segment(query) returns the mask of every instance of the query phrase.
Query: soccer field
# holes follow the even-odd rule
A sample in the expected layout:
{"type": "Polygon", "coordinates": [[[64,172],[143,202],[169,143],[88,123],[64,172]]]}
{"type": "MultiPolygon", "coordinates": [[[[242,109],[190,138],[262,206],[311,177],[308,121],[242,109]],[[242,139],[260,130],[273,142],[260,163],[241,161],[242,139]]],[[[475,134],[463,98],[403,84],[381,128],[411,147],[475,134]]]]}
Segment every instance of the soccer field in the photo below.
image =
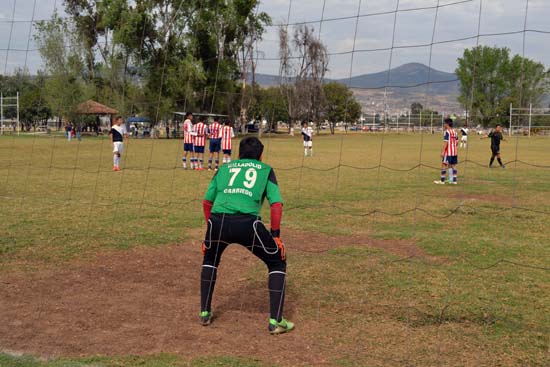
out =
{"type": "MultiPolygon", "coordinates": [[[[181,140],[132,139],[126,146],[120,172],[112,172],[112,154],[108,138],[85,137],[82,142],[68,142],[61,136],[0,136],[0,366],[273,366],[319,365],[352,366],[409,365],[428,366],[542,366],[550,364],[550,166],[547,137],[513,137],[501,144],[506,169],[488,168],[489,141],[471,137],[469,148],[459,151],[458,186],[432,184],[439,176],[441,135],[353,133],[317,136],[314,145],[314,157],[304,158],[300,137],[264,135],[264,161],[274,167],[285,203],[281,236],[288,249],[287,317],[296,323],[296,331],[277,337],[268,336],[266,276],[264,266],[238,247],[224,254],[213,306],[218,318],[209,328],[199,326],[199,276],[204,222],[201,203],[212,173],[181,170],[181,140]]],[[[265,204],[264,218],[270,217],[265,204]]]]}

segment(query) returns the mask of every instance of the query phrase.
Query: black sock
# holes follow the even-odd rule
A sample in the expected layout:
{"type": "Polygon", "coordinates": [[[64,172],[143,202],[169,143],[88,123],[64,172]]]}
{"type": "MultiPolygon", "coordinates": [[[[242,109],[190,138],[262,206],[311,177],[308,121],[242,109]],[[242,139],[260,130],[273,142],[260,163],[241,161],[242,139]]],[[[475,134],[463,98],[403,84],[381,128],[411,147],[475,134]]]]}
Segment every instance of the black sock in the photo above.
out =
{"type": "Polygon", "coordinates": [[[275,319],[279,322],[282,320],[283,312],[284,301],[285,291],[285,278],[286,276],[284,272],[274,271],[270,273],[268,279],[268,285],[270,297],[270,318],[275,319]]]}
{"type": "Polygon", "coordinates": [[[501,160],[501,158],[497,158],[497,160],[501,167],[502,165],[503,167],[503,164],[501,160]]]}
{"type": "Polygon", "coordinates": [[[209,265],[203,265],[201,273],[201,311],[211,311],[211,304],[212,298],[217,276],[217,268],[209,265]]]}
{"type": "Polygon", "coordinates": [[[493,166],[492,165],[494,161],[494,157],[491,157],[490,161],[489,166],[493,166]]]}

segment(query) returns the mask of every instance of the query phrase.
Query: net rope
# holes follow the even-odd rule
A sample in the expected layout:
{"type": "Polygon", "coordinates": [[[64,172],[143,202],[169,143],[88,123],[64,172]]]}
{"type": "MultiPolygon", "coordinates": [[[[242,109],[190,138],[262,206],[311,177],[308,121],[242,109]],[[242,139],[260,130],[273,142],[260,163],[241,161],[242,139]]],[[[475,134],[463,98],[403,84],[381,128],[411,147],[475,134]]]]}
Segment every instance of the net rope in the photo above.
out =
{"type": "MultiPolygon", "coordinates": [[[[318,24],[318,38],[322,41],[322,28],[324,23],[346,20],[355,21],[352,49],[339,52],[328,52],[328,56],[350,55],[350,60],[347,78],[352,89],[383,90],[384,118],[387,123],[388,95],[390,88],[408,88],[425,87],[424,98],[425,108],[431,107],[430,87],[436,84],[455,82],[459,80],[431,81],[433,46],[451,43],[474,40],[477,48],[483,38],[522,34],[522,57],[526,56],[526,37],[528,33],[546,34],[550,32],[542,29],[530,29],[528,24],[529,0],[525,0],[524,29],[504,32],[482,33],[482,22],[483,0],[479,0],[479,8],[477,16],[477,31],[475,35],[436,41],[439,9],[464,5],[475,0],[457,1],[429,6],[402,9],[398,0],[394,10],[361,14],[362,7],[367,8],[368,1],[358,0],[356,15],[351,16],[325,18],[326,0],[321,3],[321,15],[319,19],[295,22],[291,22],[293,1],[289,0],[288,12],[285,23],[266,27],[289,27],[318,24]],[[412,85],[394,85],[391,80],[392,65],[395,50],[420,48],[429,46],[428,76],[426,81],[412,85]],[[396,45],[396,32],[400,13],[433,10],[434,16],[430,42],[421,44],[396,45]],[[379,87],[352,86],[354,59],[357,54],[366,54],[389,50],[389,57],[384,85],[379,87]],[[393,15],[393,29],[391,46],[378,48],[356,48],[360,19],[381,15],[393,15]]],[[[336,215],[370,218],[368,231],[374,232],[383,217],[405,217],[413,222],[413,238],[418,235],[416,223],[423,216],[441,221],[463,214],[466,209],[478,214],[495,215],[506,213],[512,218],[519,212],[548,216],[550,211],[522,206],[520,199],[521,180],[518,173],[521,166],[540,171],[550,170],[550,164],[538,164],[520,156],[520,136],[515,136],[514,158],[504,163],[513,166],[511,205],[505,207],[497,205],[471,205],[464,200],[441,209],[430,209],[422,206],[422,194],[419,190],[415,192],[414,205],[398,211],[384,210],[382,184],[385,173],[415,174],[415,183],[420,186],[424,170],[439,171],[439,167],[424,162],[425,146],[423,123],[421,118],[417,163],[405,168],[384,164],[386,133],[380,135],[380,146],[377,164],[364,166],[346,163],[344,156],[347,132],[340,135],[336,164],[326,167],[310,164],[303,156],[298,165],[273,166],[275,171],[297,176],[297,199],[285,206],[285,212],[329,210],[336,215]],[[367,173],[371,171],[376,172],[374,202],[372,209],[359,211],[349,207],[339,198],[338,193],[343,184],[343,170],[367,173]],[[308,173],[325,173],[334,174],[334,186],[331,199],[324,203],[310,203],[304,194],[308,187],[305,183],[308,173]]],[[[103,155],[107,151],[104,146],[106,139],[102,139],[94,168],[83,167],[80,143],[76,148],[72,163],[68,166],[57,163],[58,135],[51,137],[48,165],[35,164],[36,145],[40,138],[35,134],[30,145],[29,158],[23,171],[24,183],[21,191],[12,193],[7,190],[0,197],[4,200],[17,200],[20,211],[30,203],[31,189],[29,182],[32,170],[47,170],[47,183],[54,187],[57,174],[70,170],[70,179],[64,183],[64,200],[53,197],[32,197],[32,201],[59,208],[77,203],[90,206],[86,214],[88,223],[85,238],[98,228],[93,228],[94,212],[109,212],[115,221],[118,207],[128,215],[131,208],[138,208],[146,218],[148,211],[179,208],[192,208],[199,213],[203,193],[197,190],[185,199],[170,194],[165,201],[147,200],[147,194],[154,189],[152,179],[156,171],[170,171],[169,191],[175,191],[182,177],[178,173],[180,166],[181,144],[177,142],[174,153],[175,161],[169,156],[166,160],[174,163],[154,165],[156,148],[162,141],[150,140],[144,166],[139,161],[135,162],[136,156],[127,154],[138,148],[131,140],[127,145],[123,163],[125,167],[116,185],[113,196],[106,197],[99,186],[101,176],[107,174],[103,155]],[[139,200],[127,203],[123,198],[126,183],[131,181],[135,174],[144,174],[144,182],[139,200]],[[74,197],[77,182],[87,175],[94,176],[91,196],[89,200],[74,197]]],[[[11,23],[8,46],[0,51],[6,51],[4,74],[8,74],[7,68],[10,52],[25,52],[24,67],[26,69],[29,54],[39,50],[31,47],[31,37],[34,24],[44,20],[35,18],[37,0],[33,3],[31,20],[15,20],[17,0],[14,0],[11,19],[0,19],[0,23],[11,23]],[[29,23],[29,32],[26,49],[11,48],[13,28],[17,23],[29,23]]],[[[462,254],[455,258],[480,272],[513,267],[548,272],[550,268],[512,258],[484,259],[478,265],[462,254]]],[[[446,313],[455,300],[454,275],[441,264],[424,262],[424,266],[442,269],[449,284],[440,301],[439,326],[443,324],[446,313]]],[[[219,69],[224,55],[220,53],[220,34],[216,30],[217,50],[217,63],[209,110],[211,114],[215,112],[216,95],[232,93],[218,90],[219,69]]],[[[469,159],[470,141],[464,151],[465,159],[459,162],[458,167],[462,169],[461,180],[469,180],[473,175],[467,166],[486,167],[486,163],[469,159]]],[[[156,121],[162,120],[160,114],[168,55],[164,55],[157,101],[149,102],[156,107],[156,121]]],[[[279,144],[271,132],[262,136],[266,147],[265,156],[268,161],[277,157],[273,152],[279,144]]],[[[11,136],[11,156],[8,160],[4,187],[10,187],[10,168],[18,161],[13,157],[17,137],[11,136]]],[[[280,57],[261,57],[256,40],[255,62],[281,61],[280,57]]],[[[404,307],[421,313],[425,311],[414,302],[410,294],[404,307]]],[[[193,179],[193,183],[206,183],[211,177],[200,171],[193,179]]],[[[185,82],[184,107],[188,106],[191,76],[185,82]]],[[[420,261],[412,255],[388,261],[393,263],[420,261]]],[[[473,108],[473,82],[466,115],[466,123],[473,108]]],[[[246,311],[244,297],[242,297],[237,318],[237,326],[241,317],[246,311]]],[[[126,87],[127,77],[125,67],[123,78],[123,102],[127,103],[126,87]]],[[[321,319],[321,304],[323,300],[319,298],[317,302],[317,322],[321,319]]],[[[183,1],[181,1],[170,22],[175,21],[183,1]]],[[[367,284],[361,300],[368,303],[367,284]]],[[[301,250],[304,253],[321,253],[327,250],[301,250]]],[[[180,243],[187,240],[186,228],[181,234],[180,243]]],[[[380,355],[383,360],[403,363],[403,360],[396,361],[380,355]]],[[[348,120],[348,107],[346,103],[344,123],[348,120]]],[[[248,284],[241,293],[248,293],[252,288],[248,284]]],[[[274,108],[266,114],[273,116],[276,112],[274,108]]],[[[410,363],[411,356],[407,355],[404,360],[410,363]]],[[[169,331],[165,331],[164,340],[169,337],[169,331]]],[[[40,302],[44,302],[44,294],[40,294],[40,302]]],[[[473,79],[478,76],[474,66],[473,79]]],[[[284,74],[279,70],[280,83],[284,74]]],[[[467,192],[465,188],[460,188],[464,196],[467,192]]],[[[368,276],[367,272],[361,276],[364,280],[368,276]]],[[[289,56],[292,61],[300,56],[289,56]]],[[[412,348],[407,348],[407,353],[413,353],[412,348]]],[[[39,103],[43,103],[41,90],[39,103]]],[[[144,32],[141,40],[143,50],[144,32]]],[[[409,279],[415,274],[407,273],[409,279]]],[[[55,1],[53,9],[58,9],[55,1]]],[[[499,302],[496,298],[490,302],[499,302]]],[[[440,354],[440,363],[444,362],[440,354]]],[[[361,320],[362,326],[367,321],[361,320]]],[[[524,72],[522,63],[522,78],[524,72]]]]}

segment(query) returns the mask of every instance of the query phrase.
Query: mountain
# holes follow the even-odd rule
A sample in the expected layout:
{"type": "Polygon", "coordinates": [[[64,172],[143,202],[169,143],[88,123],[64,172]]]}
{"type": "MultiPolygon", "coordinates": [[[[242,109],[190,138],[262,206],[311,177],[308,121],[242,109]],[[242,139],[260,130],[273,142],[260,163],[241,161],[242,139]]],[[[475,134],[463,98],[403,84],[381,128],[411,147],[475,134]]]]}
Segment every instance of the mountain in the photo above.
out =
{"type": "Polygon", "coordinates": [[[338,80],[340,82],[347,85],[352,88],[363,89],[382,89],[386,86],[392,89],[415,89],[419,88],[426,91],[428,82],[430,83],[429,90],[432,92],[451,94],[457,93],[459,88],[459,83],[455,74],[440,71],[419,63],[408,63],[392,69],[388,73],[388,70],[376,73],[362,75],[338,80]]]}
{"type": "MultiPolygon", "coordinates": [[[[455,74],[437,70],[420,63],[408,63],[392,69],[389,74],[387,70],[380,72],[355,76],[350,79],[346,78],[334,80],[328,79],[326,81],[337,81],[347,85],[352,88],[361,89],[382,89],[386,86],[393,89],[411,89],[421,88],[426,91],[426,83],[430,80],[430,90],[440,92],[451,94],[458,92],[459,85],[455,74]]],[[[280,80],[280,76],[265,74],[256,74],[256,82],[260,85],[265,87],[278,85],[280,80]]]]}
{"type": "MultiPolygon", "coordinates": [[[[276,75],[273,75],[265,74],[258,73],[255,75],[256,83],[263,87],[268,87],[278,85],[280,81],[280,77],[276,75]]],[[[251,82],[251,77],[249,74],[248,78],[248,82],[251,82]]]]}
{"type": "Polygon", "coordinates": [[[455,74],[440,71],[419,63],[408,63],[387,71],[356,76],[349,79],[340,79],[339,81],[351,87],[357,100],[361,103],[364,112],[368,113],[384,111],[387,107],[394,114],[409,108],[412,103],[418,102],[431,109],[446,113],[461,113],[462,109],[457,100],[459,93],[460,84],[455,74]]]}
{"type": "MultiPolygon", "coordinates": [[[[408,108],[412,102],[420,102],[440,111],[456,112],[458,113],[462,111],[457,99],[459,92],[459,83],[455,74],[437,70],[420,63],[409,63],[393,68],[390,72],[386,71],[355,76],[350,79],[346,78],[333,80],[327,78],[326,82],[337,81],[347,85],[352,88],[356,97],[363,107],[364,112],[368,112],[384,110],[384,105],[389,106],[392,110],[397,111],[408,108]]],[[[264,74],[256,74],[256,82],[261,86],[266,87],[278,85],[280,81],[279,76],[264,74]]]]}

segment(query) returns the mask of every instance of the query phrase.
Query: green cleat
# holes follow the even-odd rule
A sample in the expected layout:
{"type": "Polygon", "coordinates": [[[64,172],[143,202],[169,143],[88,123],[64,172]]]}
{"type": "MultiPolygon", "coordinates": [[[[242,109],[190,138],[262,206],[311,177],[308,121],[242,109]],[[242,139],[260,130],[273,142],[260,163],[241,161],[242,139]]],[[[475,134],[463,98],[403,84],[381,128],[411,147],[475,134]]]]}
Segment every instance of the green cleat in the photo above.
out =
{"type": "Polygon", "coordinates": [[[208,311],[202,311],[200,314],[200,319],[202,326],[207,326],[211,324],[213,317],[213,313],[208,311]]]}
{"type": "Polygon", "coordinates": [[[290,331],[294,329],[294,323],[291,322],[283,318],[280,322],[278,322],[274,319],[270,319],[269,324],[269,333],[273,335],[275,335],[285,333],[290,331]]]}

